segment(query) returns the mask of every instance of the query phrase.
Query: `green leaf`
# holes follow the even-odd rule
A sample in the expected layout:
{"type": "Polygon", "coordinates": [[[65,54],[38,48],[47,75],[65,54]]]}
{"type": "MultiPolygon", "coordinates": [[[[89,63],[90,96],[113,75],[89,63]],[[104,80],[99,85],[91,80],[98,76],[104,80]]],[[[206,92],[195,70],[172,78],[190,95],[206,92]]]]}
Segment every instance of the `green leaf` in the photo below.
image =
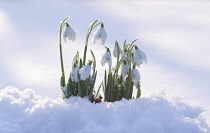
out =
{"type": "Polygon", "coordinates": [[[102,82],[99,87],[96,94],[96,96],[97,98],[100,91],[101,87],[103,87],[103,82],[102,82]]]}
{"type": "Polygon", "coordinates": [[[98,20],[95,20],[90,26],[89,30],[93,29],[94,28],[98,25],[100,24],[94,25],[96,24],[98,20]]]}
{"type": "Polygon", "coordinates": [[[95,73],[96,69],[96,61],[95,56],[92,50],[90,50],[93,60],[93,73],[94,71],[93,75],[95,73]]]}
{"type": "Polygon", "coordinates": [[[93,91],[94,88],[97,75],[97,70],[96,72],[93,78],[94,78],[93,83],[94,84],[91,84],[89,95],[89,100],[91,100],[93,91]]]}
{"type": "Polygon", "coordinates": [[[68,98],[73,95],[73,84],[71,78],[71,77],[70,75],[67,85],[67,92],[68,98]]]}
{"type": "Polygon", "coordinates": [[[111,100],[112,92],[112,75],[111,66],[109,69],[108,80],[108,84],[107,82],[108,86],[107,84],[108,92],[108,102],[112,101],[111,100]]]}
{"type": "Polygon", "coordinates": [[[136,98],[139,98],[141,95],[141,91],[139,87],[137,93],[136,98]]]}
{"type": "Polygon", "coordinates": [[[105,69],[104,80],[104,89],[105,93],[104,98],[106,102],[108,99],[108,93],[107,80],[107,73],[105,69]]]}
{"type": "Polygon", "coordinates": [[[138,38],[134,40],[130,45],[130,49],[133,48],[134,44],[138,39],[138,38]]]}
{"type": "Polygon", "coordinates": [[[77,85],[78,85],[78,96],[82,97],[82,90],[81,85],[81,81],[79,81],[77,85]]]}
{"type": "Polygon", "coordinates": [[[129,87],[125,89],[127,89],[126,94],[127,92],[126,96],[127,94],[127,99],[129,99],[131,94],[130,93],[130,92],[132,88],[132,81],[131,68],[129,68],[129,70],[127,82],[127,87],[129,87]]]}
{"type": "Polygon", "coordinates": [[[82,60],[80,57],[80,68],[82,68],[83,67],[82,60]]]}
{"type": "Polygon", "coordinates": [[[131,82],[130,88],[130,92],[129,97],[131,100],[133,93],[133,82],[131,82]]]}
{"type": "Polygon", "coordinates": [[[77,62],[75,61],[79,61],[79,52],[77,50],[77,52],[73,59],[72,65],[73,65],[77,62]]]}

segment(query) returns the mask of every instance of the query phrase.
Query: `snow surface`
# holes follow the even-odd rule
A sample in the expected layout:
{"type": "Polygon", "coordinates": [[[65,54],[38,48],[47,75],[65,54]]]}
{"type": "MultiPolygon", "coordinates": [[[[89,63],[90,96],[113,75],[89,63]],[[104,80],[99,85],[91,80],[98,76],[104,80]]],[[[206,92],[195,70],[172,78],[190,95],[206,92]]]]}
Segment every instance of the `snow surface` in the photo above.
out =
{"type": "Polygon", "coordinates": [[[73,97],[67,100],[62,100],[62,98],[53,99],[48,97],[42,97],[36,94],[32,89],[28,89],[21,91],[19,89],[12,87],[8,87],[0,90],[0,133],[94,133],[98,132],[103,133],[172,133],[203,133],[207,132],[208,128],[202,115],[203,109],[198,106],[193,106],[178,97],[169,97],[163,92],[147,98],[142,98],[134,100],[124,100],[113,103],[102,102],[104,103],[96,104],[91,103],[86,99],[77,97],[73,97]]]}

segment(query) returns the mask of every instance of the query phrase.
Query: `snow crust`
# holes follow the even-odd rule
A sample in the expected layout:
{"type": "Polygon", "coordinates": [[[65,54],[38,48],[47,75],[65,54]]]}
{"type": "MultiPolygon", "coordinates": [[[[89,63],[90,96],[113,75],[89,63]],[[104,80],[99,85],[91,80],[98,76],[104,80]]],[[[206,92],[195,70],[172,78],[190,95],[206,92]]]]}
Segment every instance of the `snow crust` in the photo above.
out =
{"type": "Polygon", "coordinates": [[[164,95],[160,93],[147,98],[142,98],[134,100],[125,100],[113,103],[108,103],[104,102],[99,104],[90,103],[87,99],[77,97],[73,97],[67,100],[62,100],[62,98],[53,99],[48,97],[42,97],[36,94],[32,89],[28,89],[21,91],[14,87],[8,87],[0,90],[0,133],[97,133],[95,132],[104,133],[204,133],[208,132],[208,126],[202,116],[203,108],[198,106],[193,106],[178,97],[174,97],[168,98],[164,95]]]}

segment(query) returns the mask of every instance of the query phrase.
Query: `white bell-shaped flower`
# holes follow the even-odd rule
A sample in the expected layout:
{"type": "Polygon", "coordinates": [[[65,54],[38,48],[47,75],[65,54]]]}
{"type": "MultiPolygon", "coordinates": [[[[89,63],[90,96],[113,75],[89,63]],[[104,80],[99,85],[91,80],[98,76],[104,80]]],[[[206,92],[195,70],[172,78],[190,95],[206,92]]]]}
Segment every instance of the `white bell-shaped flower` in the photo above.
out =
{"type": "Polygon", "coordinates": [[[119,53],[120,54],[122,51],[122,50],[117,42],[116,41],[115,46],[113,52],[114,57],[118,58],[117,57],[119,53]]]}
{"type": "Polygon", "coordinates": [[[142,63],[143,65],[144,60],[143,62],[143,59],[139,58],[138,56],[134,56],[135,54],[130,55],[132,56],[131,60],[133,64],[135,64],[139,67],[142,63]]]}
{"type": "Polygon", "coordinates": [[[71,76],[71,80],[74,82],[78,82],[79,80],[78,73],[79,75],[79,67],[77,63],[76,62],[72,68],[71,76]]]}
{"type": "Polygon", "coordinates": [[[121,66],[121,72],[124,83],[125,81],[126,77],[129,71],[129,66],[126,61],[123,61],[122,65],[121,66]]]}
{"type": "Polygon", "coordinates": [[[140,79],[140,75],[137,69],[134,67],[132,70],[132,81],[135,86],[138,87],[138,86],[140,79]]]}
{"type": "Polygon", "coordinates": [[[100,28],[98,28],[98,29],[94,34],[94,39],[93,37],[94,45],[96,42],[100,42],[99,43],[104,45],[107,38],[107,34],[104,28],[104,24],[102,23],[100,28]]]}
{"type": "Polygon", "coordinates": [[[107,63],[110,68],[112,65],[112,61],[111,54],[109,48],[107,48],[107,50],[103,55],[101,61],[101,65],[103,66],[107,63]]]}
{"type": "Polygon", "coordinates": [[[89,76],[91,72],[91,67],[92,61],[90,61],[87,65],[83,66],[79,71],[80,79],[83,80],[87,79],[89,76]]]}
{"type": "Polygon", "coordinates": [[[135,47],[135,51],[133,56],[133,60],[132,60],[134,64],[135,62],[137,66],[140,66],[142,64],[144,63],[142,62],[147,63],[147,58],[145,53],[136,46],[135,47]]]}
{"type": "Polygon", "coordinates": [[[66,38],[73,41],[73,43],[76,39],[76,34],[74,30],[72,29],[68,23],[66,23],[66,28],[63,34],[64,41],[66,42],[66,38]]]}

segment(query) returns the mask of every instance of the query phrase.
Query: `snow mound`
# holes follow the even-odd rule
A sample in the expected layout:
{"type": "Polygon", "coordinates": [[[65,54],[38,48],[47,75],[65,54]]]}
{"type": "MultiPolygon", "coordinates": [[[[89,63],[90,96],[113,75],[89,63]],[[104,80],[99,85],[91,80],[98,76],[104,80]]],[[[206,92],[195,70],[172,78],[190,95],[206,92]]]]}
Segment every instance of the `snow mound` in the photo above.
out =
{"type": "Polygon", "coordinates": [[[193,106],[183,101],[179,98],[171,98],[170,100],[161,95],[152,96],[148,98],[142,98],[134,100],[124,100],[113,103],[105,103],[95,104],[91,103],[86,99],[77,97],[73,97],[67,100],[63,100],[60,98],[54,99],[47,97],[44,98],[36,94],[32,89],[28,89],[21,91],[13,87],[9,87],[0,90],[0,133],[97,133],[95,132],[104,133],[206,133],[209,127],[202,116],[203,109],[197,106],[193,106]]]}

